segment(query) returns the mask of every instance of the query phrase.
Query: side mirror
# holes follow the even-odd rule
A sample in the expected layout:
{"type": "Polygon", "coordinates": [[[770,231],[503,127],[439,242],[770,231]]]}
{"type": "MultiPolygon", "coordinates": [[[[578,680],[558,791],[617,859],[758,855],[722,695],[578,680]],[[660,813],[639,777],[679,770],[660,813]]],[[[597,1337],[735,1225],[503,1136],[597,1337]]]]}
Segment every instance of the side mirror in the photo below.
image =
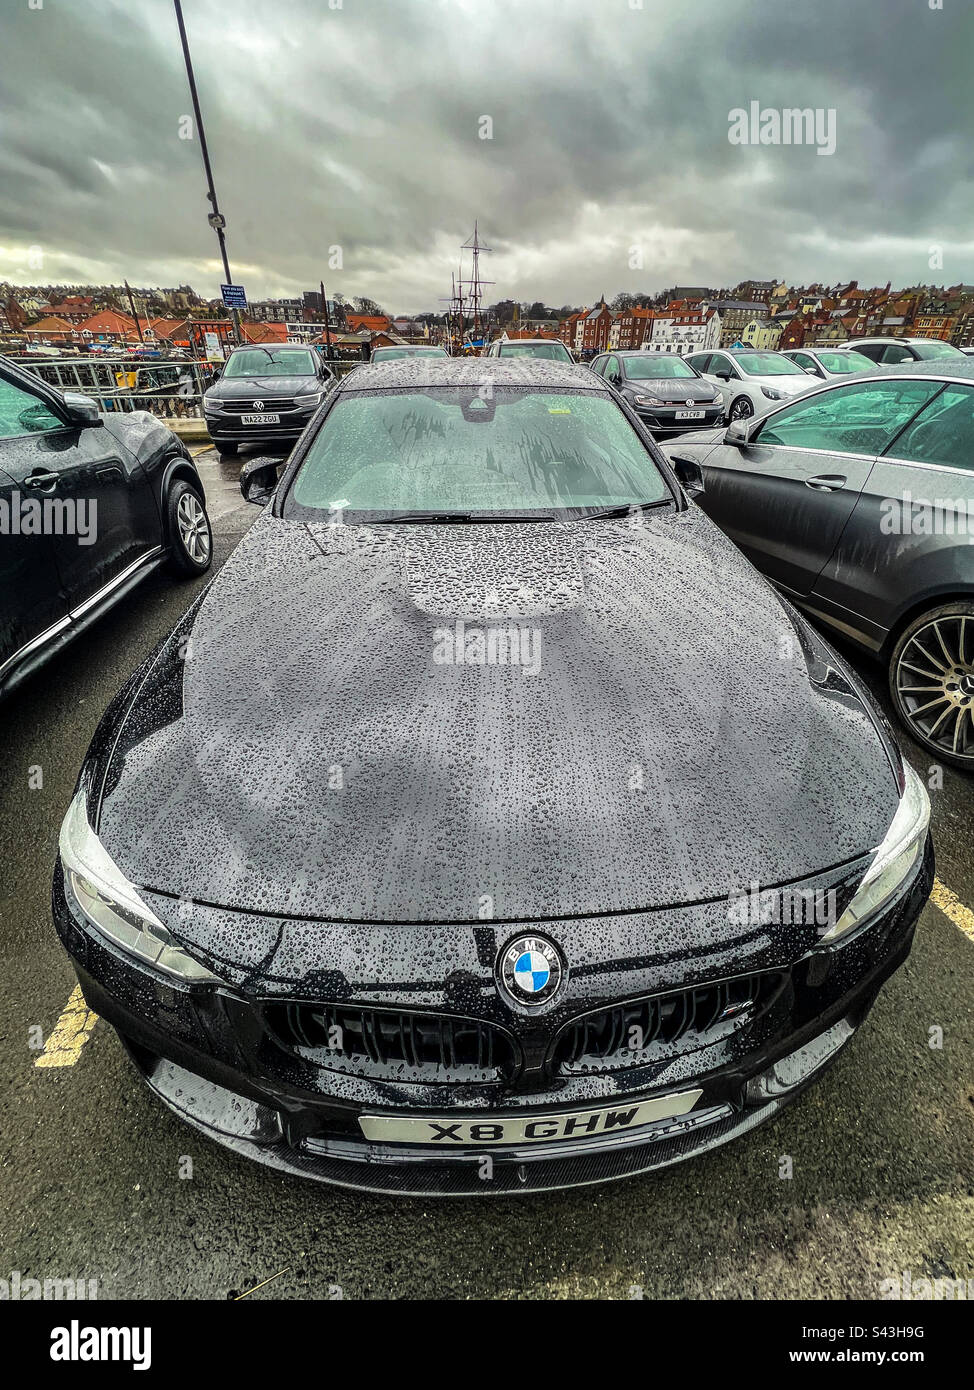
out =
{"type": "Polygon", "coordinates": [[[734,420],[729,423],[725,431],[723,442],[727,445],[741,448],[746,447],[749,442],[750,428],[750,422],[743,420],[734,420]]]}
{"type": "Polygon", "coordinates": [[[729,382],[731,379],[731,373],[725,369],[721,369],[712,374],[718,379],[725,382],[729,382]]]}
{"type": "Polygon", "coordinates": [[[698,462],[687,458],[673,457],[671,461],[676,476],[687,496],[692,497],[698,496],[705,491],[705,484],[702,470],[698,462]]]}
{"type": "Polygon", "coordinates": [[[82,428],[101,425],[103,423],[98,412],[98,403],[96,399],[90,398],[79,393],[65,393],[65,403],[67,407],[69,422],[74,426],[82,428]]]}
{"type": "Polygon", "coordinates": [[[819,377],[823,374],[815,367],[806,367],[802,370],[807,374],[819,377]]]}
{"type": "Polygon", "coordinates": [[[240,472],[240,490],[245,500],[256,505],[265,505],[271,498],[276,487],[278,478],[277,471],[281,460],[265,457],[257,457],[246,462],[240,472]]]}

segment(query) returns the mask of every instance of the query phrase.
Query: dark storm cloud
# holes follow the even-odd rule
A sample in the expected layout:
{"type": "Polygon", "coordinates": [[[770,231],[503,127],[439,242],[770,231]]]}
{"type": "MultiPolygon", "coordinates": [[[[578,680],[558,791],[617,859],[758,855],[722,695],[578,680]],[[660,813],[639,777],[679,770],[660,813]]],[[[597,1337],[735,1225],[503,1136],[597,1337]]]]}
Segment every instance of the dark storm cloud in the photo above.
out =
{"type": "MultiPolygon", "coordinates": [[[[599,293],[683,283],[731,283],[747,275],[904,282],[973,280],[969,57],[974,41],[974,6],[954,0],[932,10],[926,0],[687,0],[399,0],[202,0],[183,0],[235,275],[253,296],[293,292],[327,278],[330,290],[370,294],[393,309],[419,310],[447,293],[459,246],[479,217],[497,295],[582,303],[599,293]],[[756,100],[764,107],[835,107],[838,147],[828,158],[807,147],[738,147],[727,142],[728,112],[756,100]],[[343,270],[328,271],[329,247],[342,247],[343,270]],[[932,246],[942,246],[943,271],[928,266],[932,246]],[[493,121],[493,139],[478,138],[484,116],[493,121]],[[639,247],[643,269],[629,269],[631,247],[639,247]]],[[[179,139],[179,120],[191,109],[169,0],[44,0],[40,10],[5,0],[0,96],[0,278],[191,283],[212,294],[222,276],[208,227],[198,143],[179,139]],[[44,253],[41,272],[25,265],[32,245],[44,253]]]]}

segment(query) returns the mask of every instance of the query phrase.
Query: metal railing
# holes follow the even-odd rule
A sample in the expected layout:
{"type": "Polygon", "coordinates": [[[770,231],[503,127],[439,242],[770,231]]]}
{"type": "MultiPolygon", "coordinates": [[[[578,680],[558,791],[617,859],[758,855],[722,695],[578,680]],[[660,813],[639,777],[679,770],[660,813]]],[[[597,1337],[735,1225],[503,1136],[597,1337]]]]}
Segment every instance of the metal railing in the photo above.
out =
{"type": "MultiPolygon", "coordinates": [[[[11,360],[61,391],[79,393],[96,399],[101,411],[148,411],[165,420],[203,419],[202,396],[216,378],[213,364],[192,359],[146,359],[142,357],[114,357],[103,359],[69,356],[55,358],[24,354],[9,354],[11,360]]],[[[360,363],[356,360],[328,360],[329,367],[339,379],[360,363]]]]}

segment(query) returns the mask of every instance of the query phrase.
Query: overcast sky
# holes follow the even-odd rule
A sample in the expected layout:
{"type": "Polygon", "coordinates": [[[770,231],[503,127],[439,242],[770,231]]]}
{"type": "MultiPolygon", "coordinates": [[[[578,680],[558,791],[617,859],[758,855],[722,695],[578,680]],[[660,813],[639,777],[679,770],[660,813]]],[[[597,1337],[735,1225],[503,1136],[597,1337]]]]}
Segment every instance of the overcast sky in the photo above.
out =
{"type": "MultiPolygon", "coordinates": [[[[655,291],[675,283],[731,285],[745,277],[870,283],[974,282],[973,0],[492,0],[291,0],[183,0],[233,274],[253,298],[297,293],[325,279],[329,294],[370,295],[394,313],[436,308],[476,217],[492,255],[483,261],[489,297],[581,304],[622,289],[655,291]],[[819,156],[814,146],[731,145],[729,111],[756,101],[764,108],[835,108],[836,153],[819,156]],[[341,246],[342,270],[327,267],[331,246],[341,246]],[[929,263],[936,246],[944,268],[929,263]]],[[[191,285],[214,296],[223,277],[207,212],[199,141],[180,139],[180,121],[191,109],[171,0],[0,0],[0,281],[191,285]],[[39,270],[27,262],[32,246],[43,254],[39,270]]]]}

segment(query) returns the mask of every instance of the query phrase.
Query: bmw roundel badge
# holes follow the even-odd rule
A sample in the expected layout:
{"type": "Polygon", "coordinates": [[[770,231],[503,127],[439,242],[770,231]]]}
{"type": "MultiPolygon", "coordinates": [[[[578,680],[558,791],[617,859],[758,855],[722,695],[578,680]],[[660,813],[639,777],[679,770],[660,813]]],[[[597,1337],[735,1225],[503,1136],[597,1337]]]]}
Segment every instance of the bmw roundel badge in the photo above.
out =
{"type": "Polygon", "coordinates": [[[522,1006],[538,1006],[551,1000],[561,987],[565,973],[562,957],[557,947],[545,937],[530,935],[515,938],[504,947],[499,958],[497,972],[499,984],[510,1001],[522,1006]]]}

